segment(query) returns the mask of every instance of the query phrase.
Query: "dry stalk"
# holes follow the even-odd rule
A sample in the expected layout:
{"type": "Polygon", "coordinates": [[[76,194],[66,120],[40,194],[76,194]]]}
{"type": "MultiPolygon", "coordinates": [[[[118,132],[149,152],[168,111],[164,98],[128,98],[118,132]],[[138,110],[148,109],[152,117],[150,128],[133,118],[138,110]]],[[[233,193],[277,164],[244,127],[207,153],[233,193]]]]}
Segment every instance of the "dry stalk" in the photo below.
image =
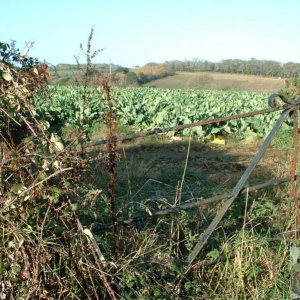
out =
{"type": "Polygon", "coordinates": [[[299,141],[298,114],[298,110],[293,111],[293,119],[294,123],[293,130],[293,151],[294,149],[293,157],[291,163],[290,176],[291,174],[291,184],[290,189],[291,195],[294,200],[295,210],[295,238],[297,239],[299,234],[298,233],[299,228],[300,224],[299,200],[298,198],[296,183],[294,178],[296,174],[299,151],[299,141]]]}
{"type": "MultiPolygon", "coordinates": [[[[111,216],[112,224],[117,224],[118,221],[116,213],[115,201],[114,186],[117,177],[116,166],[117,162],[116,143],[116,121],[113,102],[110,95],[110,87],[106,79],[103,79],[102,86],[106,94],[107,108],[107,112],[104,117],[104,122],[106,126],[107,130],[107,142],[106,146],[108,154],[108,157],[106,165],[110,176],[110,179],[108,183],[108,195],[110,203],[111,216]]],[[[112,253],[115,258],[117,258],[118,252],[119,244],[117,240],[117,231],[116,226],[113,225],[113,242],[112,253]]]]}
{"type": "Polygon", "coordinates": [[[107,278],[106,273],[103,271],[104,267],[105,260],[103,255],[99,247],[92,234],[89,230],[84,230],[82,225],[78,218],[77,220],[77,224],[78,228],[82,234],[83,234],[88,238],[89,244],[91,250],[97,266],[98,268],[99,275],[100,279],[107,290],[111,298],[111,299],[116,300],[117,298],[115,293],[111,284],[107,278]]]}

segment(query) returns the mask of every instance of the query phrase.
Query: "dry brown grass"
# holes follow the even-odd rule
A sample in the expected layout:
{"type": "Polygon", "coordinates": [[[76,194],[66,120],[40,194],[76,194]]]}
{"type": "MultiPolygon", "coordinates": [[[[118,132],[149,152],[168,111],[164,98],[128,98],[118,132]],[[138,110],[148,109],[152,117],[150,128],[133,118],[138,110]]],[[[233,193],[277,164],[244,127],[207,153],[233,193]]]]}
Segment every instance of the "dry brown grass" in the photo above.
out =
{"type": "Polygon", "coordinates": [[[147,86],[151,86],[159,88],[182,89],[182,88],[201,89],[224,90],[250,91],[259,92],[276,92],[284,87],[285,83],[285,80],[280,78],[266,77],[256,76],[252,75],[230,74],[207,72],[177,72],[176,75],[156,80],[144,85],[147,86]]]}

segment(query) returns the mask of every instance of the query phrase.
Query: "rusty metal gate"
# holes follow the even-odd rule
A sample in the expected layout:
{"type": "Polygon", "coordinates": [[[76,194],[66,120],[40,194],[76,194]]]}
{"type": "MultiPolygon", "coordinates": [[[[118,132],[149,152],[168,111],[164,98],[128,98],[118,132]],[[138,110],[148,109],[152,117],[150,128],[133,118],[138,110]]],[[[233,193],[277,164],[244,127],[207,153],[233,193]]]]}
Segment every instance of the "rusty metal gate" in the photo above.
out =
{"type": "MultiPolygon", "coordinates": [[[[103,224],[95,223],[92,228],[93,232],[97,232],[114,228],[117,226],[124,226],[129,225],[152,218],[161,217],[184,210],[188,210],[192,208],[212,204],[222,200],[226,200],[221,208],[206,230],[201,236],[189,255],[187,261],[188,265],[187,270],[189,269],[201,250],[208,240],[236,198],[241,194],[248,192],[260,190],[267,187],[279,185],[287,182],[291,182],[291,195],[294,200],[295,210],[296,210],[295,233],[298,234],[300,222],[300,214],[296,184],[296,180],[299,180],[299,174],[296,174],[297,164],[299,152],[299,141],[298,137],[299,131],[299,122],[298,117],[300,106],[300,96],[295,100],[288,100],[283,95],[277,94],[273,94],[268,98],[268,103],[270,107],[262,110],[225,117],[206,120],[184,125],[180,125],[167,128],[157,128],[144,132],[134,134],[116,139],[116,141],[127,141],[139,138],[166,132],[182,130],[182,129],[208,125],[235,119],[251,117],[257,115],[269,113],[277,111],[281,111],[281,115],[264,141],[261,147],[235,186],[230,193],[188,203],[181,204],[165,209],[157,211],[127,220],[118,220],[117,222],[109,224],[103,224]],[[266,182],[255,186],[245,187],[248,180],[254,169],[262,158],[272,141],[284,122],[290,116],[293,120],[293,156],[290,171],[290,176],[285,178],[275,179],[266,182]]],[[[100,140],[95,142],[87,144],[86,147],[89,147],[97,145],[106,144],[107,140],[100,140]]]]}

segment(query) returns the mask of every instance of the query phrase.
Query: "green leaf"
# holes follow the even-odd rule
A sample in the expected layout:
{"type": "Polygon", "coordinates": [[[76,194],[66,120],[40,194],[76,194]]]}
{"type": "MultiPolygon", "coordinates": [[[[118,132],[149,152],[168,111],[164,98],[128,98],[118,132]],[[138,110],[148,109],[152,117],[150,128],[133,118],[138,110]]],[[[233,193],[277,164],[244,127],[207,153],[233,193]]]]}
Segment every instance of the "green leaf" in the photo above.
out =
{"type": "Polygon", "coordinates": [[[10,192],[11,192],[15,194],[17,194],[23,190],[24,188],[25,190],[25,186],[22,184],[15,184],[11,187],[10,192]]]}
{"type": "Polygon", "coordinates": [[[211,131],[211,134],[215,134],[220,132],[222,130],[219,128],[215,128],[217,127],[213,128],[211,131]]]}
{"type": "Polygon", "coordinates": [[[12,80],[12,77],[10,73],[6,71],[5,70],[2,74],[2,78],[7,81],[8,81],[8,82],[12,80]]]}
{"type": "Polygon", "coordinates": [[[8,248],[15,248],[16,246],[14,241],[9,241],[8,244],[8,248]]]}
{"type": "Polygon", "coordinates": [[[215,259],[219,258],[220,254],[218,250],[217,249],[215,249],[211,251],[205,256],[212,258],[213,259],[215,259]]]}
{"type": "Polygon", "coordinates": [[[232,132],[231,128],[227,125],[222,128],[226,131],[224,132],[231,133],[232,132]]]}
{"type": "Polygon", "coordinates": [[[73,203],[72,205],[71,203],[71,209],[74,211],[78,210],[78,204],[77,203],[73,203]]]}
{"type": "Polygon", "coordinates": [[[167,112],[165,111],[160,112],[158,113],[156,118],[156,122],[158,125],[162,124],[164,119],[167,114],[167,112]]]}
{"type": "Polygon", "coordinates": [[[135,282],[133,281],[129,281],[127,282],[126,283],[127,287],[132,288],[134,286],[135,282]]]}
{"type": "Polygon", "coordinates": [[[159,288],[155,288],[154,291],[154,297],[158,297],[161,296],[161,292],[159,288]]]}
{"type": "Polygon", "coordinates": [[[3,256],[0,252],[0,276],[3,275],[6,270],[4,262],[4,260],[3,256]]]}

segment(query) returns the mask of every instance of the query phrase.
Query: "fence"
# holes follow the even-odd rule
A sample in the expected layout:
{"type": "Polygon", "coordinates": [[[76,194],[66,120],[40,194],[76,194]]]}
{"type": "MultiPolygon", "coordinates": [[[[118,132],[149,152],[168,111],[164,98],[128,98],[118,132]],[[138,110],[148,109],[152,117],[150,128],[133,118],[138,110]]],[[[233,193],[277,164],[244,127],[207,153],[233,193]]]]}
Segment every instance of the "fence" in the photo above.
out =
{"type": "MultiPolygon", "coordinates": [[[[291,195],[295,202],[296,218],[295,222],[296,235],[299,229],[300,221],[299,206],[296,185],[296,180],[299,180],[299,174],[296,174],[298,155],[299,142],[298,135],[299,133],[298,114],[300,107],[300,97],[293,101],[287,99],[283,96],[278,94],[273,94],[268,98],[268,103],[270,107],[262,110],[225,117],[206,120],[184,125],[179,125],[167,128],[157,128],[145,132],[137,133],[128,136],[117,138],[116,141],[126,141],[157,134],[162,133],[211,124],[237,119],[251,117],[257,115],[269,113],[276,111],[282,111],[281,115],[264,141],[261,147],[235,186],[230,193],[188,203],[181,204],[170,208],[143,215],[127,220],[119,220],[110,224],[101,224],[97,223],[93,225],[93,231],[97,232],[110,229],[114,229],[117,226],[126,226],[152,218],[162,217],[179,211],[212,204],[226,199],[222,207],[198,241],[192,250],[188,257],[188,270],[191,265],[218,225],[234,201],[240,194],[260,190],[270,186],[274,186],[289,182],[291,183],[291,195]],[[254,169],[262,158],[281,126],[288,117],[293,117],[293,157],[291,162],[290,175],[289,177],[274,179],[258,185],[252,186],[246,188],[245,186],[254,169]]],[[[86,148],[97,145],[106,144],[107,140],[100,140],[92,143],[86,144],[86,148]]]]}

